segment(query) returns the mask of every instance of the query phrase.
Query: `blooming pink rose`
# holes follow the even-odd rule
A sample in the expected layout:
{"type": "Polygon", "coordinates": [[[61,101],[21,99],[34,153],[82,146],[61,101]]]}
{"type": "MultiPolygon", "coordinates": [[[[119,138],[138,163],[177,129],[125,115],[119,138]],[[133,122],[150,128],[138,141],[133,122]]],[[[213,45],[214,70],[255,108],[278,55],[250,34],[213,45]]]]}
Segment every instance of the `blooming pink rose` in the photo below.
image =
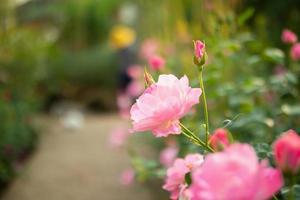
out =
{"type": "Polygon", "coordinates": [[[297,43],[293,45],[291,49],[291,53],[289,54],[291,54],[291,58],[296,61],[300,60],[300,43],[297,43]]]}
{"type": "Polygon", "coordinates": [[[123,185],[129,185],[133,183],[135,175],[135,172],[131,169],[126,169],[128,170],[124,170],[121,175],[120,179],[120,183],[123,185]]]}
{"type": "Polygon", "coordinates": [[[180,194],[184,195],[188,195],[188,191],[184,192],[186,188],[185,179],[185,175],[190,172],[195,168],[193,167],[198,167],[202,164],[203,160],[203,156],[199,154],[193,154],[185,156],[185,159],[179,158],[175,160],[174,165],[167,170],[167,174],[166,178],[165,183],[163,186],[163,188],[171,193],[170,198],[170,199],[175,200],[177,200],[180,194]]]}
{"type": "Polygon", "coordinates": [[[224,152],[220,152],[208,155],[200,168],[192,171],[192,183],[190,189],[192,200],[249,200],[261,200],[268,199],[282,187],[283,183],[283,179],[279,170],[267,166],[267,162],[263,161],[260,164],[254,150],[249,144],[233,144],[224,150],[224,152]]]}
{"type": "Polygon", "coordinates": [[[181,134],[181,128],[179,123],[179,119],[183,117],[191,108],[195,104],[199,103],[199,98],[202,92],[200,88],[190,88],[189,83],[188,77],[184,76],[180,79],[179,79],[173,75],[160,75],[157,83],[153,84],[145,90],[143,94],[137,99],[135,104],[132,107],[130,111],[133,122],[133,131],[138,132],[147,131],[151,131],[157,137],[165,137],[171,134],[181,134]]]}
{"type": "Polygon", "coordinates": [[[201,59],[204,55],[205,48],[205,44],[199,40],[195,40],[197,41],[194,41],[194,55],[197,59],[201,59]]]}
{"type": "Polygon", "coordinates": [[[139,81],[138,80],[134,80],[127,86],[126,91],[126,93],[132,97],[136,97],[143,93],[144,89],[144,85],[139,81]]]}
{"type": "Polygon", "coordinates": [[[152,56],[149,60],[149,64],[151,68],[152,69],[156,71],[159,70],[163,68],[165,64],[165,60],[161,57],[156,55],[154,56],[152,56]]]}
{"type": "Polygon", "coordinates": [[[229,138],[228,132],[224,129],[220,128],[218,129],[216,129],[212,135],[210,137],[209,142],[212,148],[217,151],[219,150],[223,150],[224,148],[229,146],[230,143],[229,138]]]}
{"type": "Polygon", "coordinates": [[[300,167],[300,137],[294,130],[290,130],[286,132],[280,137],[280,138],[275,141],[273,148],[276,162],[279,167],[285,172],[291,172],[295,174],[299,171],[300,167]]]}
{"type": "Polygon", "coordinates": [[[160,158],[159,159],[161,164],[166,167],[170,167],[174,162],[174,160],[175,160],[178,153],[178,147],[176,146],[170,146],[162,150],[160,154],[160,158]]]}
{"type": "Polygon", "coordinates": [[[148,60],[153,56],[155,55],[159,47],[159,46],[158,42],[154,39],[145,39],[147,40],[143,41],[142,46],[141,44],[139,55],[140,53],[140,57],[146,60],[148,60]]]}
{"type": "Polygon", "coordinates": [[[296,42],[297,42],[297,37],[295,33],[287,29],[284,29],[282,33],[281,40],[282,38],[282,42],[290,44],[292,44],[296,42]]]}
{"type": "Polygon", "coordinates": [[[127,137],[128,139],[129,134],[128,130],[120,128],[115,128],[117,129],[114,129],[111,133],[109,137],[109,141],[108,141],[110,146],[115,148],[123,146],[126,141],[127,137]]]}
{"type": "Polygon", "coordinates": [[[128,75],[129,76],[134,79],[138,79],[138,78],[142,77],[143,73],[143,70],[141,66],[137,65],[133,65],[129,67],[126,71],[128,75]]]}

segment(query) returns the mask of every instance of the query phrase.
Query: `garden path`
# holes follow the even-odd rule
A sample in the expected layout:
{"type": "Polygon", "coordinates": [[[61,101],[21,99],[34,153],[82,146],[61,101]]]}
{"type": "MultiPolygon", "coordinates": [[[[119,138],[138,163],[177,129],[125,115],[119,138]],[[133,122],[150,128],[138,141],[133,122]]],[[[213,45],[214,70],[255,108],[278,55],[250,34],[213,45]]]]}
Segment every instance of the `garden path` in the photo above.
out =
{"type": "Polygon", "coordinates": [[[104,115],[100,116],[90,115],[86,117],[82,128],[75,131],[71,131],[64,128],[58,120],[52,117],[43,117],[42,120],[46,127],[42,127],[45,132],[41,133],[39,147],[26,164],[20,175],[11,185],[3,196],[3,200],[100,200],[148,200],[157,199],[149,189],[137,184],[125,187],[119,184],[119,177],[123,169],[129,166],[127,152],[119,151],[112,151],[107,144],[107,137],[111,129],[124,123],[119,118],[114,115],[104,115]]]}

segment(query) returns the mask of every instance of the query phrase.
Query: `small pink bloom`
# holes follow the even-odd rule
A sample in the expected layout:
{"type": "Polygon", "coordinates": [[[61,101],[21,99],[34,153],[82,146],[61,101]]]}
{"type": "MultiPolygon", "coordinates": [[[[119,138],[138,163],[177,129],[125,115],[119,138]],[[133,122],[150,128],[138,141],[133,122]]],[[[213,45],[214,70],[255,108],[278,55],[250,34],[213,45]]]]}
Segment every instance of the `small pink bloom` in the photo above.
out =
{"type": "Polygon", "coordinates": [[[283,40],[281,41],[288,44],[292,44],[297,42],[297,35],[293,32],[287,29],[284,29],[282,33],[281,39],[283,40]]]}
{"type": "Polygon", "coordinates": [[[127,130],[121,128],[117,128],[115,129],[111,132],[111,133],[109,137],[109,143],[111,147],[117,148],[123,146],[126,141],[127,137],[128,139],[129,133],[127,130]]]}
{"type": "Polygon", "coordinates": [[[209,142],[212,148],[217,151],[222,150],[226,147],[228,147],[230,143],[229,136],[227,130],[220,128],[218,129],[216,129],[212,135],[210,137],[209,142]]]}
{"type": "Polygon", "coordinates": [[[285,172],[291,172],[295,174],[299,171],[300,167],[300,137],[294,130],[290,130],[286,132],[280,137],[280,138],[276,140],[273,147],[274,151],[275,159],[278,166],[285,172]]]}
{"type": "Polygon", "coordinates": [[[155,55],[156,56],[152,56],[149,60],[149,64],[151,68],[151,69],[156,71],[162,69],[165,65],[165,61],[162,57],[155,55]]]}
{"type": "Polygon", "coordinates": [[[123,109],[119,110],[119,115],[122,119],[126,119],[126,120],[130,119],[130,109],[123,109]]]}
{"type": "Polygon", "coordinates": [[[142,94],[144,90],[144,85],[140,82],[138,80],[134,80],[127,86],[126,91],[126,93],[132,97],[136,97],[142,94]]]}
{"type": "Polygon", "coordinates": [[[194,41],[194,55],[197,59],[201,59],[204,55],[205,49],[205,44],[199,40],[195,40],[197,41],[194,41]]]}
{"type": "MultiPolygon", "coordinates": [[[[199,154],[190,154],[192,155],[187,155],[185,159],[183,159],[179,158],[175,160],[174,165],[167,170],[167,174],[163,188],[171,193],[170,198],[170,199],[175,200],[177,200],[180,194],[182,194],[182,196],[186,188],[185,179],[185,175],[193,170],[195,166],[200,166],[201,163],[202,165],[203,160],[203,156],[199,154]]],[[[185,194],[186,195],[188,195],[187,190],[185,194]]]]}
{"type": "Polygon", "coordinates": [[[142,46],[141,44],[139,55],[140,53],[140,57],[146,60],[148,60],[157,53],[157,51],[159,47],[159,45],[157,41],[153,39],[145,39],[147,40],[143,41],[142,46]]]}
{"type": "Polygon", "coordinates": [[[293,45],[291,49],[291,53],[289,54],[291,54],[291,58],[295,61],[296,61],[300,60],[300,43],[297,43],[293,45]]]}
{"type": "Polygon", "coordinates": [[[129,76],[133,79],[137,79],[142,77],[143,73],[143,70],[141,66],[137,65],[133,65],[129,67],[126,72],[127,72],[128,76],[129,76]]]}
{"type": "Polygon", "coordinates": [[[185,163],[187,167],[191,170],[196,169],[194,168],[200,167],[204,160],[203,156],[199,154],[190,154],[186,156],[185,159],[185,163]]]}
{"type": "Polygon", "coordinates": [[[120,179],[120,183],[123,185],[127,185],[127,186],[133,183],[135,175],[135,172],[131,169],[126,169],[128,170],[124,170],[121,175],[120,179]]]}
{"type": "Polygon", "coordinates": [[[131,104],[131,100],[130,96],[129,96],[126,94],[121,93],[121,95],[120,93],[117,97],[117,105],[120,110],[126,109],[130,108],[131,104]]]}
{"type": "Polygon", "coordinates": [[[171,146],[169,147],[168,147],[162,150],[160,154],[160,159],[159,159],[161,164],[166,167],[170,167],[174,162],[174,160],[175,160],[178,153],[178,147],[176,146],[171,146]]]}
{"type": "Polygon", "coordinates": [[[266,161],[259,162],[254,150],[249,144],[233,144],[223,151],[225,152],[220,152],[208,155],[202,165],[192,172],[192,183],[190,189],[192,200],[264,200],[268,199],[283,186],[283,178],[279,170],[269,167],[268,166],[266,161]]]}
{"type": "Polygon", "coordinates": [[[195,104],[199,103],[199,98],[201,94],[201,88],[191,88],[189,85],[189,79],[185,76],[179,79],[173,75],[160,75],[157,83],[153,84],[145,90],[143,94],[137,99],[135,104],[131,108],[131,118],[133,121],[133,131],[138,132],[147,131],[151,131],[157,137],[165,137],[171,134],[181,134],[181,128],[179,123],[179,119],[183,117],[191,108],[195,104]]]}

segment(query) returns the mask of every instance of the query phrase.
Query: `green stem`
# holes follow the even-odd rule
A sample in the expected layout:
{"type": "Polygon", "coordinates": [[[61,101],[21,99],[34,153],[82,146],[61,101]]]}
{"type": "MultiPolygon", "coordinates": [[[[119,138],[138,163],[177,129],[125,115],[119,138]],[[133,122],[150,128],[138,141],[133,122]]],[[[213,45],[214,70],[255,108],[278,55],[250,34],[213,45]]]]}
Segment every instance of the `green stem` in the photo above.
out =
{"type": "Polygon", "coordinates": [[[296,177],[292,175],[291,178],[290,187],[289,200],[294,200],[295,198],[294,188],[293,187],[296,182],[295,178],[296,177]]]}
{"type": "Polygon", "coordinates": [[[205,134],[206,132],[205,137],[205,141],[206,145],[208,145],[209,129],[209,123],[208,112],[206,99],[205,90],[203,82],[203,75],[202,77],[203,71],[203,66],[202,66],[198,68],[199,72],[198,79],[199,79],[200,87],[202,91],[202,98],[204,107],[205,123],[206,127],[204,128],[206,129],[205,134]]]}
{"type": "Polygon", "coordinates": [[[182,124],[180,123],[181,128],[182,126],[183,131],[182,131],[184,135],[188,137],[190,139],[197,143],[198,143],[198,145],[203,147],[210,152],[215,152],[209,145],[204,142],[198,137],[190,130],[182,124]]]}
{"type": "Polygon", "coordinates": [[[273,198],[274,200],[278,200],[278,199],[275,194],[273,194],[273,198]]]}

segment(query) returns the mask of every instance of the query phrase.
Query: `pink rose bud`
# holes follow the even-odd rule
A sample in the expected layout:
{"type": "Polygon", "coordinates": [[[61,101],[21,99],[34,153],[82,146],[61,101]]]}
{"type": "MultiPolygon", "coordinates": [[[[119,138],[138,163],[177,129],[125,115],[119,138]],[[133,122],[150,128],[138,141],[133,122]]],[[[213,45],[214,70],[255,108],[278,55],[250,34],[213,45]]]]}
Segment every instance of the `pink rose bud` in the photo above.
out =
{"type": "Polygon", "coordinates": [[[291,54],[291,58],[295,61],[296,61],[300,60],[300,43],[297,43],[292,46],[290,54],[291,54]]]}
{"type": "Polygon", "coordinates": [[[144,80],[146,87],[148,87],[155,83],[155,82],[153,78],[149,72],[148,72],[146,68],[144,68],[144,80]]]}
{"type": "Polygon", "coordinates": [[[216,129],[212,135],[211,134],[209,142],[212,148],[217,151],[223,150],[224,148],[229,146],[230,145],[230,141],[228,132],[224,129],[220,128],[218,129],[216,129]]]}
{"type": "Polygon", "coordinates": [[[196,58],[201,59],[203,57],[205,49],[205,44],[199,40],[195,40],[197,41],[194,41],[194,54],[196,58]]]}
{"type": "Polygon", "coordinates": [[[205,44],[199,40],[195,40],[197,41],[194,41],[194,63],[198,66],[203,66],[205,63],[206,58],[205,51],[205,44]]]}
{"type": "Polygon", "coordinates": [[[151,68],[152,69],[156,71],[161,69],[163,68],[165,64],[165,60],[161,57],[156,55],[154,56],[153,56],[149,59],[149,63],[151,68]]]}
{"type": "Polygon", "coordinates": [[[291,172],[295,174],[299,171],[300,167],[300,137],[294,130],[290,130],[286,132],[280,137],[280,138],[275,141],[273,148],[273,150],[275,157],[276,162],[279,167],[285,172],[291,172]]]}
{"type": "Polygon", "coordinates": [[[282,42],[289,44],[293,44],[293,43],[297,42],[297,37],[295,33],[287,29],[284,29],[282,33],[281,40],[282,38],[282,42]]]}

